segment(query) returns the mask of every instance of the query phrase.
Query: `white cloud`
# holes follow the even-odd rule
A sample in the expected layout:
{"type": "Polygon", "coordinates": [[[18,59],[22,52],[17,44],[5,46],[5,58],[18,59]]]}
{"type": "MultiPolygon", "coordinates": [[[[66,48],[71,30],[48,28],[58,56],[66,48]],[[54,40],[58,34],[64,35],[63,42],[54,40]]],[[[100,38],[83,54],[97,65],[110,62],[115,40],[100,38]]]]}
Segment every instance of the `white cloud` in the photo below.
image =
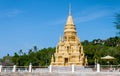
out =
{"type": "Polygon", "coordinates": [[[24,12],[18,9],[10,9],[8,10],[4,10],[0,11],[0,17],[3,17],[1,18],[6,17],[14,17],[19,15],[23,13],[24,12]]]}
{"type": "Polygon", "coordinates": [[[22,13],[23,13],[23,11],[16,9],[14,9],[6,12],[6,16],[11,17],[17,16],[18,15],[22,13]]]}
{"type": "Polygon", "coordinates": [[[109,12],[105,11],[100,11],[96,12],[92,11],[92,12],[89,13],[89,11],[86,15],[82,16],[79,16],[75,18],[76,23],[79,23],[86,22],[100,18],[105,16],[109,15],[109,12]]]}
{"type": "Polygon", "coordinates": [[[114,14],[119,10],[114,8],[108,7],[106,7],[102,6],[104,7],[96,6],[95,7],[91,7],[87,9],[83,10],[79,13],[78,12],[75,16],[75,19],[74,19],[76,23],[79,23],[86,22],[98,19],[104,17],[109,16],[110,17],[114,16],[114,14]]]}

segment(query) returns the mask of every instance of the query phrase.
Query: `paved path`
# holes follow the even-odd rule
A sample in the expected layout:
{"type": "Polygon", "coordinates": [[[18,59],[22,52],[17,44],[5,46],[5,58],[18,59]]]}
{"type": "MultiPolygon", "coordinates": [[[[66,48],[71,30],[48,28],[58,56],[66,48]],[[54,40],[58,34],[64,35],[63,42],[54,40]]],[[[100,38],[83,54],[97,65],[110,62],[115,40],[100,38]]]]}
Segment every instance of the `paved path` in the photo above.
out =
{"type": "Polygon", "coordinates": [[[53,73],[46,72],[42,73],[36,72],[38,73],[0,73],[0,76],[120,76],[120,73],[118,72],[99,72],[101,73],[93,72],[84,72],[80,73],[76,72],[74,73],[60,72],[51,72],[53,73]]]}

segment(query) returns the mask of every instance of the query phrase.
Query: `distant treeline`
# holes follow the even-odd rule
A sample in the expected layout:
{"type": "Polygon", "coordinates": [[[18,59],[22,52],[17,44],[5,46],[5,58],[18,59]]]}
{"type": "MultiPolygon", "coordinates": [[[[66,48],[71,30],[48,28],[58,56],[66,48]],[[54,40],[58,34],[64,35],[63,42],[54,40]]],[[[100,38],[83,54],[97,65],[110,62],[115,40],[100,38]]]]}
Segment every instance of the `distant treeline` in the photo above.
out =
{"type": "MultiPolygon", "coordinates": [[[[108,55],[113,56],[117,59],[113,60],[112,61],[111,59],[110,64],[114,64],[116,65],[120,64],[120,37],[116,37],[118,36],[114,37],[111,37],[105,40],[97,39],[96,39],[92,41],[85,40],[82,42],[80,43],[83,45],[85,54],[87,56],[88,60],[88,64],[90,65],[94,65],[96,61],[97,62],[101,64],[107,64],[107,61],[105,60],[101,60],[101,57],[108,55]]],[[[1,60],[0,58],[0,63],[3,65],[15,65],[13,64],[20,66],[28,66],[31,62],[33,66],[48,66],[50,64],[52,55],[53,55],[55,51],[55,47],[44,48],[39,50],[37,47],[38,46],[34,46],[33,48],[28,50],[28,53],[24,53],[23,50],[19,50],[19,51],[14,53],[14,56],[9,56],[9,53],[6,57],[5,55],[1,60]]]]}

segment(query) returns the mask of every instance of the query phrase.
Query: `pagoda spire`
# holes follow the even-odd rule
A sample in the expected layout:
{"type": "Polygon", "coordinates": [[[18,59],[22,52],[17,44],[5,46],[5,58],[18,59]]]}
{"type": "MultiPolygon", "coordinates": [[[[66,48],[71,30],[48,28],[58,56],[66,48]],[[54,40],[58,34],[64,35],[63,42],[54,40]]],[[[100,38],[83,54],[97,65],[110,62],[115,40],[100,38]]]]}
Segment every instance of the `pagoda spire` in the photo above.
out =
{"type": "Polygon", "coordinates": [[[71,4],[69,4],[69,16],[72,15],[71,10],[71,4]]]}
{"type": "MultiPolygon", "coordinates": [[[[72,40],[72,39],[67,39],[73,36],[75,38],[76,35],[76,28],[73,21],[73,23],[72,12],[71,12],[71,5],[69,4],[69,11],[68,11],[68,17],[66,22],[65,28],[64,28],[64,39],[66,39],[66,40],[72,40]]],[[[73,39],[74,40],[74,39],[73,39]]]]}
{"type": "Polygon", "coordinates": [[[66,24],[66,25],[70,24],[74,25],[73,19],[72,18],[71,5],[70,3],[69,6],[69,11],[68,18],[66,24]]]}

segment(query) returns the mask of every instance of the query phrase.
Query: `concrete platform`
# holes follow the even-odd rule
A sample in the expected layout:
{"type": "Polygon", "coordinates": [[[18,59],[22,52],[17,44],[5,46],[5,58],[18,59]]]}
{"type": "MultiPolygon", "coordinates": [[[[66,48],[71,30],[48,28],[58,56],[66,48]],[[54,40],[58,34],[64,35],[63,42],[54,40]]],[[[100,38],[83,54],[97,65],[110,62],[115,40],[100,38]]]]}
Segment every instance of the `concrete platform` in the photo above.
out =
{"type": "Polygon", "coordinates": [[[120,73],[118,72],[98,72],[100,73],[94,72],[80,72],[82,73],[77,72],[73,73],[63,72],[55,72],[49,73],[51,72],[38,73],[40,72],[34,73],[26,73],[28,72],[24,73],[17,73],[19,72],[14,73],[10,72],[12,73],[8,73],[2,72],[1,74],[0,72],[0,76],[120,76],[120,73]]]}

